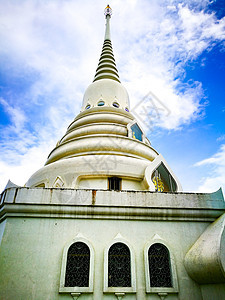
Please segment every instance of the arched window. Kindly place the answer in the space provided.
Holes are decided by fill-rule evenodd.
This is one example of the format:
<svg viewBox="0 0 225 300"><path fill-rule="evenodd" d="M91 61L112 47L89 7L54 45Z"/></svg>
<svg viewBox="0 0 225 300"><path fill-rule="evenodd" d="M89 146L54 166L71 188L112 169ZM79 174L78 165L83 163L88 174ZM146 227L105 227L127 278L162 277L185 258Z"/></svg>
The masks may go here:
<svg viewBox="0 0 225 300"><path fill-rule="evenodd" d="M88 287L89 285L89 280L90 258L90 252L89 248L85 243L81 242L75 242L69 247L67 255L66 271L65 278L65 287Z"/></svg>
<svg viewBox="0 0 225 300"><path fill-rule="evenodd" d="M64 248L63 252L62 263L59 292L62 293L93 293L94 264L94 251L93 247L90 242L80 235L73 240L67 243Z"/></svg>
<svg viewBox="0 0 225 300"><path fill-rule="evenodd" d="M131 287L131 262L130 251L127 245L123 243L119 242L114 244L110 247L108 254L108 287Z"/></svg>
<svg viewBox="0 0 225 300"><path fill-rule="evenodd" d="M173 287L171 270L170 256L169 252L166 246L160 243L155 243L149 248L148 253L149 266L150 284L151 287Z"/></svg>

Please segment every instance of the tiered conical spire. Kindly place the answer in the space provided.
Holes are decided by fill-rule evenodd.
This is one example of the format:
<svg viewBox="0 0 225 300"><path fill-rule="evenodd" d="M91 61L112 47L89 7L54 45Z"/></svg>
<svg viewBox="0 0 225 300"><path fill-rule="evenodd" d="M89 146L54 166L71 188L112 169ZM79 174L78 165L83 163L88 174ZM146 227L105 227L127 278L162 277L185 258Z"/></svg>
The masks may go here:
<svg viewBox="0 0 225 300"><path fill-rule="evenodd" d="M118 72L115 61L113 53L112 45L110 35L110 19L112 14L112 10L108 4L105 10L106 22L105 36L102 51L99 62L93 82L94 82L101 79L111 79L120 82Z"/></svg>

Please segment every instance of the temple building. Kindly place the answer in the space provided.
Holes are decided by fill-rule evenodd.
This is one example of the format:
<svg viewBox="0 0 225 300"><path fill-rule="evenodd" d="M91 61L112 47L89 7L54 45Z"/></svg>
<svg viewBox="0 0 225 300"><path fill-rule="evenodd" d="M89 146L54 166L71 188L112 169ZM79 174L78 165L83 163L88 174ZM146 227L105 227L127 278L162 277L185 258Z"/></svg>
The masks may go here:
<svg viewBox="0 0 225 300"><path fill-rule="evenodd" d="M213 193L183 193L181 184L162 155L153 148L140 124L130 110L128 91L121 84L113 53L110 32L111 7L107 6L105 10L106 26L103 46L93 83L89 85L84 94L81 111L68 127L66 132L48 156L45 166L33 174L23 188L9 182L0 197L0 299L11 300L96 299L143 299L218 300L225 299L225 203L221 189Z"/></svg>

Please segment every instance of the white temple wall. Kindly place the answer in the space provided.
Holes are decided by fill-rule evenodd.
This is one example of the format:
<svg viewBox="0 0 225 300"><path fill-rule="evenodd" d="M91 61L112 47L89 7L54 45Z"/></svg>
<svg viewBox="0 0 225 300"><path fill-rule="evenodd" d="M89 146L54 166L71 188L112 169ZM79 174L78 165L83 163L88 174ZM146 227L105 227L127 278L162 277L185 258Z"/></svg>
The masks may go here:
<svg viewBox="0 0 225 300"><path fill-rule="evenodd" d="M5 220L1 222L0 225L0 246L1 244L2 238L4 233L6 222L6 220Z"/></svg>
<svg viewBox="0 0 225 300"><path fill-rule="evenodd" d="M95 253L94 276L94 292L93 296L80 296L80 299L103 299L103 254L105 248L119 233L125 241L132 245L135 253L137 293L129 296L127 294L124 299L158 299L158 295L146 295L145 291L144 250L146 243L150 242L156 233L170 246L170 250L175 258L178 279L179 293L167 296L167 299L197 299L202 299L200 287L193 281L189 278L184 267L183 262L185 254L209 224L200 222L182 222L111 220L104 220L48 218L9 218L6 224L3 240L0 250L1 254L0 299L36 299L72 299L70 295L66 296L58 294L63 250L65 244L73 240L78 234L82 234L93 246ZM115 296L105 295L104 299L115 299ZM216 297L203 299L221 299ZM218 287L214 292L219 293ZM10 262L5 265L4 261Z"/></svg>
<svg viewBox="0 0 225 300"><path fill-rule="evenodd" d="M77 184L79 187L79 189L97 189L108 190L108 177L92 178L86 177L88 178L83 178L77 182ZM138 191L139 190L143 190L143 185L141 180L135 180L127 179L123 178L121 183L123 191L124 190L134 190Z"/></svg>

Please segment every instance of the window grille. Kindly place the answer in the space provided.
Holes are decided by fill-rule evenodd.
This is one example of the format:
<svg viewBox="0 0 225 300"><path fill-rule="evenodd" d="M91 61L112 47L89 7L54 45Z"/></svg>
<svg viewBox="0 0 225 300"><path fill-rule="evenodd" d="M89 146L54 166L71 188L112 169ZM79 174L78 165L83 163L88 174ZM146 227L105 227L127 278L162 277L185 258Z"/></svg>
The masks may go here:
<svg viewBox="0 0 225 300"><path fill-rule="evenodd" d="M167 247L162 244L158 243L154 243L149 249L148 254L149 264L150 282L150 286L153 287L172 287L172 283L171 268L169 251L168 251Z"/></svg>
<svg viewBox="0 0 225 300"><path fill-rule="evenodd" d="M117 177L112 177L108 179L109 185L109 190L113 190L117 191L121 190L121 179Z"/></svg>
<svg viewBox="0 0 225 300"><path fill-rule="evenodd" d="M131 264L130 251L128 247L124 244L119 242L112 245L109 250L108 255L108 286L111 287L131 287Z"/></svg>
<svg viewBox="0 0 225 300"><path fill-rule="evenodd" d="M76 242L70 246L67 256L66 272L65 281L65 286L68 287L88 287L89 285L89 280L90 258L90 252L89 248L85 243L81 242Z"/></svg>

